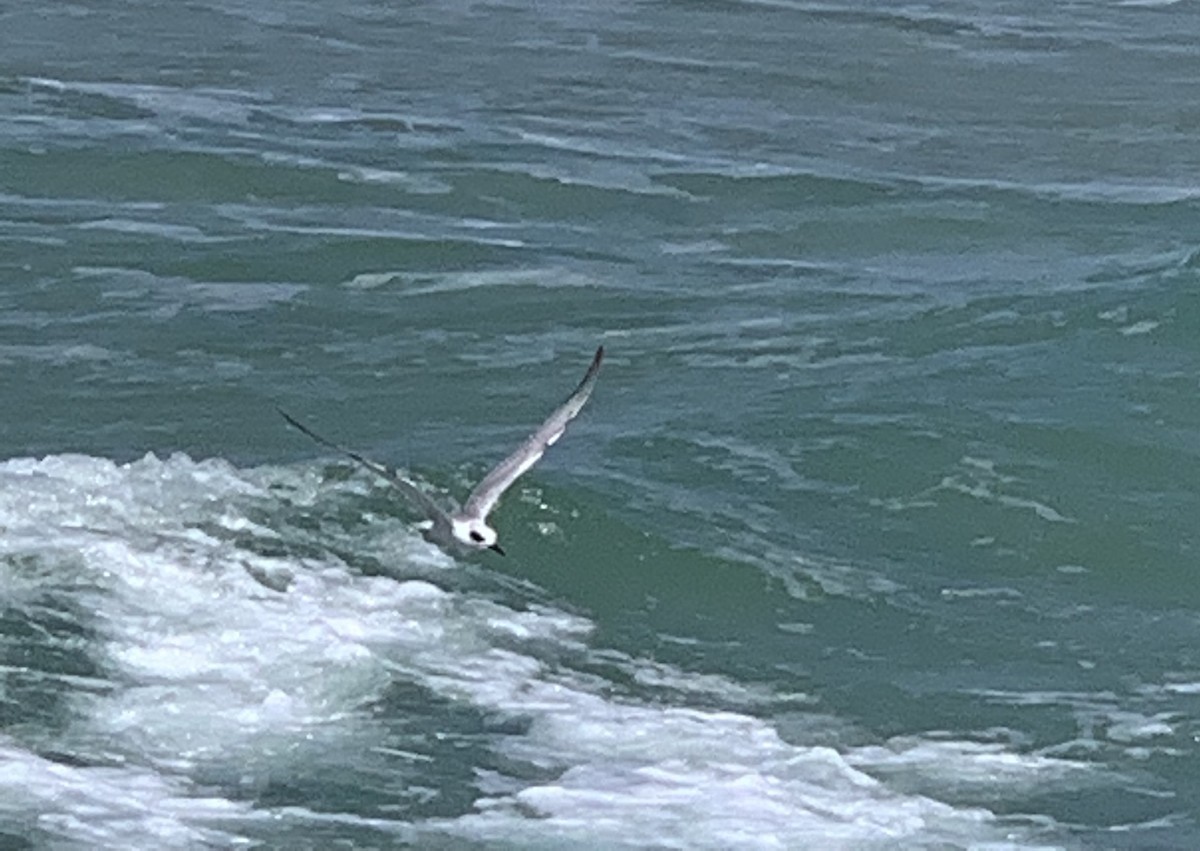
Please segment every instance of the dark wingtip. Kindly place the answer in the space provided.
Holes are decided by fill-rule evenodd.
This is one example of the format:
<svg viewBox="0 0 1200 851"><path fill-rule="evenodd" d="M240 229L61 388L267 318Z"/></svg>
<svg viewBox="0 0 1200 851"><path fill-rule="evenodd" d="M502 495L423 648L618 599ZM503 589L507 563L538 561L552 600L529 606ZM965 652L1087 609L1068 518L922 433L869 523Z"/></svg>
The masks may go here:
<svg viewBox="0 0 1200 851"><path fill-rule="evenodd" d="M307 430L295 419L291 416L279 405L275 403L274 408L286 422L291 426L302 432L307 433Z"/></svg>
<svg viewBox="0 0 1200 851"><path fill-rule="evenodd" d="M584 379L585 382L599 370L605 353L605 349L603 345L599 345L590 364Z"/></svg>

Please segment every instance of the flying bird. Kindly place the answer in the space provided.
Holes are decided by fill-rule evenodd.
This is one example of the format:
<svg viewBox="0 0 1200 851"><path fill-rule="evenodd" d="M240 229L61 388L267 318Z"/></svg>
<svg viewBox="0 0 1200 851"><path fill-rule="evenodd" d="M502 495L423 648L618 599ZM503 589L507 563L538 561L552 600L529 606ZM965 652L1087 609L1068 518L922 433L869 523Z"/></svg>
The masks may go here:
<svg viewBox="0 0 1200 851"><path fill-rule="evenodd" d="M277 406L277 410L288 423L317 443L340 452L393 485L426 516L430 523L423 535L438 546L469 551L488 549L504 555L504 550L499 546L497 533L487 522L487 518L505 491L540 459L546 450L560 438L568 425L580 412L591 395L604 354L602 345L597 350L587 371L575 391L515 450L488 473L472 491L462 508L449 511L413 483L383 465L317 434Z"/></svg>

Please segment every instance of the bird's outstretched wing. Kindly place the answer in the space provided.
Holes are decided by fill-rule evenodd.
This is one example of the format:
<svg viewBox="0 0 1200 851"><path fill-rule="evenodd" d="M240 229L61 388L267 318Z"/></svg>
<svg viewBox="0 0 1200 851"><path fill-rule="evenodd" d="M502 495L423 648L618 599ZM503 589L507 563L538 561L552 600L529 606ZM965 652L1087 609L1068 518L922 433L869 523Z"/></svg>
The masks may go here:
<svg viewBox="0 0 1200 851"><path fill-rule="evenodd" d="M347 456L365 468L383 478L396 487L430 519L436 522L447 520L446 512L429 496L413 484L390 470L382 464L371 460L354 451L317 434L277 406L275 410L293 427L320 445L333 449Z"/></svg>
<svg viewBox="0 0 1200 851"><path fill-rule="evenodd" d="M480 519L485 518L505 491L540 459L548 447L556 442L564 432L569 422L575 418L588 400L594 386L604 353L602 345L597 350L591 363L580 384L565 402L531 435L511 454L490 471L471 493L463 509L463 514Z"/></svg>

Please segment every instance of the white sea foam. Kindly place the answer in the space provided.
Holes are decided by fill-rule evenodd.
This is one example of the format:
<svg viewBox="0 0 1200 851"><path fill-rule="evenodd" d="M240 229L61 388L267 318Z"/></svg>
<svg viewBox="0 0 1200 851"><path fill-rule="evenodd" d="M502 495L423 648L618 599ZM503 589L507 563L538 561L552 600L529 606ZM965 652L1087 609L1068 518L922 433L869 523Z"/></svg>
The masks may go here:
<svg viewBox="0 0 1200 851"><path fill-rule="evenodd" d="M146 221L122 217L105 217L78 223L74 226L81 230L103 230L117 233L151 237L188 243L218 242L223 241L224 237L211 237L198 228L193 226L171 224L158 221Z"/></svg>
<svg viewBox="0 0 1200 851"><path fill-rule="evenodd" d="M445 293L504 286L533 286L542 288L578 287L595 285L594 279L579 273L560 268L551 267L538 269L491 271L449 272L425 274L417 277L396 273L395 277L405 280L405 286L398 293L405 296L420 296L435 293ZM354 286L353 281L346 286Z"/></svg>
<svg viewBox="0 0 1200 851"><path fill-rule="evenodd" d="M1109 725L1105 734L1110 740L1125 743L1171 736L1175 734L1178 714L1169 712L1157 713L1150 715L1138 712L1121 712L1112 712L1109 717Z"/></svg>
<svg viewBox="0 0 1200 851"><path fill-rule="evenodd" d="M1161 323L1154 320L1142 320L1120 329L1120 333L1124 336L1136 336L1150 333L1157 329Z"/></svg>
<svg viewBox="0 0 1200 851"><path fill-rule="evenodd" d="M849 764L843 755L828 747L797 747L783 740L770 723L738 713L629 705L559 688L545 697L527 736L507 742L507 755L557 772L553 779L481 801L478 812L443 825L446 830L482 841L505 841L546 847L548 837L585 846L590 842L606 847L717 848L872 847L903 841L909 848L938 843L978 841L991 835L993 818L986 810L958 809L923 796L899 794Z"/></svg>
<svg viewBox="0 0 1200 851"><path fill-rule="evenodd" d="M1015 477L1000 473L993 461L965 456L960 461L963 473L944 476L938 485L916 495L913 502L906 502L896 507L910 507L915 504L920 504L940 492L956 493L987 503L995 504L1008 508L1030 511L1042 520L1053 523L1076 523L1075 519L1036 499L1012 495L1004 492L1021 483Z"/></svg>
<svg viewBox="0 0 1200 851"><path fill-rule="evenodd" d="M414 194L429 195L449 194L453 189L452 185L428 175L391 170L378 169L359 166L347 166L340 169L337 174L339 180L354 183L377 184L397 187Z"/></svg>
<svg viewBox="0 0 1200 851"><path fill-rule="evenodd" d="M1037 787L1074 788L1094 782L1094 773L1084 763L1042 754L1018 753L1005 743L992 741L978 742L911 737L898 737L882 745L858 748L847 758L854 766L878 776L899 778L904 787L935 795L954 795L969 791L972 795L1000 799L1013 791L1028 792Z"/></svg>
<svg viewBox="0 0 1200 851"><path fill-rule="evenodd" d="M1009 832L985 809L952 805L871 775L971 774L984 785L987 766L1004 765L1008 784L1059 774L1064 762L1022 758L998 745L981 754L961 744L889 743L887 750L797 744L763 713L782 698L794 709L805 699L591 647L592 621L534 601L518 609L469 590L449 590L429 582L453 563L417 536L382 523L391 542L389 576L367 576L312 543L365 543L324 527L309 540L286 522L287 510L320 511L322 494L351 484L322 484L311 471L239 470L224 462L148 456L125 466L80 455L0 462L0 571L11 606L30 608L39 595L58 595L86 614L87 653L105 674L104 687L65 689L66 729L29 729L0 744L0 831L48 834L91 847L235 844L311 823L369 830L541 847L777 848L968 845L1002 840ZM398 683L486 716L520 723L489 741L499 764L527 766L513 777L479 764L477 803L461 815L412 821L244 804L273 779L317 775L351 783L384 783L396 796L428 794L436 756L391 745L376 707ZM617 697L603 677L563 665L561 658L581 656L612 667L661 697L652 703ZM288 541L309 555L286 555ZM256 514L275 511L275 524Z"/></svg>
<svg viewBox="0 0 1200 851"><path fill-rule="evenodd" d="M254 818L250 805L200 794L187 783L146 767L78 767L40 757L0 736L0 818L7 829L21 828L27 837L49 844L68 839L75 847L104 848L131 848L232 847L238 836L213 825L226 821L243 821Z"/></svg>
<svg viewBox="0 0 1200 851"><path fill-rule="evenodd" d="M110 299L125 299L154 305L156 310L172 314L186 307L196 307L215 312L245 312L261 310L293 299L308 289L305 285L267 282L204 282L175 277L163 277L138 269L115 267L75 267L72 271L78 278L95 280L105 287L104 296Z"/></svg>
<svg viewBox="0 0 1200 851"><path fill-rule="evenodd" d="M258 95L242 90L214 88L181 88L157 85L71 81L32 77L27 79L29 85L36 89L56 92L81 93L128 103L162 117L177 118L193 118L241 123L247 121L262 101Z"/></svg>
<svg viewBox="0 0 1200 851"><path fill-rule="evenodd" d="M60 366L71 363L116 361L125 357L124 353L120 353L109 349L85 343L70 344L0 345L0 365L23 361L45 363Z"/></svg>

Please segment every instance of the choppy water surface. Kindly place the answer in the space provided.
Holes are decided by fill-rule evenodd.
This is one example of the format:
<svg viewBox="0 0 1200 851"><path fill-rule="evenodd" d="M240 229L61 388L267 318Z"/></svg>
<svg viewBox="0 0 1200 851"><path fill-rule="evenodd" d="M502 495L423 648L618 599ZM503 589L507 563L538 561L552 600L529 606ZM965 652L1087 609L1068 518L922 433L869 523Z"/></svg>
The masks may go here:
<svg viewBox="0 0 1200 851"><path fill-rule="evenodd" d="M1200 588L1195 581L1200 470L1197 11L1189 2L970 3L273 4L60 4L0 11L0 712L0 846L22 848L234 847L687 848L1195 847L1200 841ZM425 544L394 493L285 428L272 405L458 496L572 388L598 343L610 353L588 410L494 515L509 557L457 560Z"/></svg>

